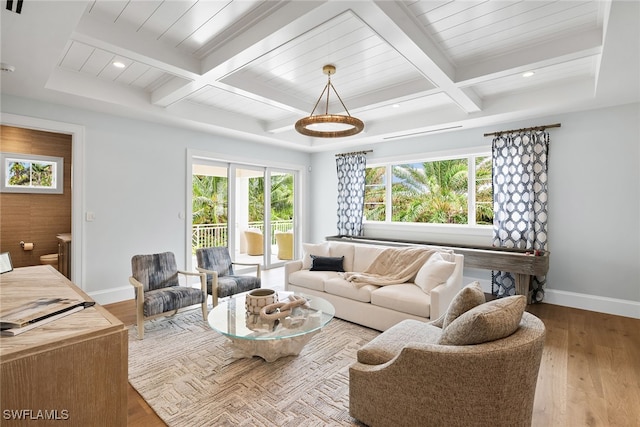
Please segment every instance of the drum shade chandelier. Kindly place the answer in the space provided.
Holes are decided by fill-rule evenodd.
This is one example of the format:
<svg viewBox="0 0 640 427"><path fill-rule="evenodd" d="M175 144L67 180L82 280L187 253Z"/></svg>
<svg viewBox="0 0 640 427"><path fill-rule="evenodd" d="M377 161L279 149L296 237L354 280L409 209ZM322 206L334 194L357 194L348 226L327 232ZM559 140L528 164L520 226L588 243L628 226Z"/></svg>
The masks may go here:
<svg viewBox="0 0 640 427"><path fill-rule="evenodd" d="M325 65L322 72L328 76L328 81L323 90L310 115L299 120L295 124L295 129L301 134L314 137L327 138L345 137L360 133L364 128L364 123L358 118L351 116L347 108L335 89L331 82L331 75L336 73L336 67L332 65ZM330 89L332 89L345 111L347 115L328 114ZM326 103L325 114L321 114L313 115L325 93L326 91Z"/></svg>

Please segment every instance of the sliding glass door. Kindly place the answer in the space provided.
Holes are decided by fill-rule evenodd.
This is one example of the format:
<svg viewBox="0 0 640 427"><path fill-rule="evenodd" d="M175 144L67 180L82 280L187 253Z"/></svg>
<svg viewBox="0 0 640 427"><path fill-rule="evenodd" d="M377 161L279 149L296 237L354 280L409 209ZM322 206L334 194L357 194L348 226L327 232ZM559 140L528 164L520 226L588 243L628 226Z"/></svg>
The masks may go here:
<svg viewBox="0 0 640 427"><path fill-rule="evenodd" d="M201 247L228 246L228 220L229 216L228 189L228 165L201 159L196 163L194 162L192 169L192 223L191 244L193 255L196 249Z"/></svg>
<svg viewBox="0 0 640 427"><path fill-rule="evenodd" d="M269 193L270 206L269 213L269 219L271 235L270 245L271 247L270 261L271 265L278 265L289 260L294 259L294 248L295 236L294 232L295 208L295 176L293 172L282 170L268 169Z"/></svg>
<svg viewBox="0 0 640 427"><path fill-rule="evenodd" d="M234 163L227 163L198 158L194 158L192 166L192 254L199 247L228 246L232 259L236 262L259 263L266 269L278 266L295 257L295 191L297 172L289 170Z"/></svg>
<svg viewBox="0 0 640 427"><path fill-rule="evenodd" d="M234 220L232 230L234 237L234 243L233 247L236 260L240 262L258 262L266 267L264 260L267 251L268 227L265 227L265 168L252 167L240 165L231 165L231 174L233 178L233 202L232 206Z"/></svg>

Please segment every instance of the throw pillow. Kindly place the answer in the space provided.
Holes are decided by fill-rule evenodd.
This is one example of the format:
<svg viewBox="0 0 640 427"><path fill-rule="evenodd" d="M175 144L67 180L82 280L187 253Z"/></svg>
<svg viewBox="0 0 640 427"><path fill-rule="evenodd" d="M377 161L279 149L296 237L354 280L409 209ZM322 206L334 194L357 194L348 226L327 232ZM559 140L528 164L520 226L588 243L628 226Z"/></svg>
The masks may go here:
<svg viewBox="0 0 640 427"><path fill-rule="evenodd" d="M355 250L355 245L346 243L329 242L329 256L333 257L337 257L344 256L344 260L343 265L345 271L353 271L354 257Z"/></svg>
<svg viewBox="0 0 640 427"><path fill-rule="evenodd" d="M448 261L443 258L442 254L436 252L430 256L418 272L413 282L422 289L428 295L432 289L446 282L454 271L456 265L455 262Z"/></svg>
<svg viewBox="0 0 640 427"><path fill-rule="evenodd" d="M469 284L459 291L454 297L445 314L442 323L442 328L444 329L452 322L461 315L471 309L486 302L486 298L479 282L476 281Z"/></svg>
<svg viewBox="0 0 640 427"><path fill-rule="evenodd" d="M461 315L444 329L438 343L444 345L473 345L493 341L504 338L512 334L518 329L526 304L526 296L518 295L494 300L478 306Z"/></svg>
<svg viewBox="0 0 640 427"><path fill-rule="evenodd" d="M343 264L344 260L344 256L338 257L327 257L312 255L310 255L312 261L312 265L309 271L327 271L344 272Z"/></svg>
<svg viewBox="0 0 640 427"><path fill-rule="evenodd" d="M325 242L319 244L303 243L303 254L304 252L302 269L310 269L312 262L310 256L312 254L320 256L329 256L329 242Z"/></svg>

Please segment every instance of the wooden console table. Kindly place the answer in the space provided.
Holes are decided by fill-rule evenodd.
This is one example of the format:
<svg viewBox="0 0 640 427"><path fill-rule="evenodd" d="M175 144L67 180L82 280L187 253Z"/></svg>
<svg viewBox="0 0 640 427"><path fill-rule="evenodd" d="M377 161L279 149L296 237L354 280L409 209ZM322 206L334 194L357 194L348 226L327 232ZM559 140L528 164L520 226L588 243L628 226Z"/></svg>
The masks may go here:
<svg viewBox="0 0 640 427"><path fill-rule="evenodd" d="M355 243L364 243L402 246L411 245L418 245L435 246L454 250L454 252L463 255L465 267L509 272L514 275L516 290L517 295L525 295L531 303L530 287L532 276L538 276L545 275L549 268L549 251L539 251L538 255L533 255L531 250L514 249L484 246L455 245L411 240L394 240L390 239L344 236L327 236L326 240L337 241L349 241Z"/></svg>
<svg viewBox="0 0 640 427"><path fill-rule="evenodd" d="M31 426L61 424L72 426L127 426L128 338L127 328L121 322L98 304L16 336L0 336L0 375L2 379L0 387L0 424L4 426ZM50 265L19 268L0 276L0 300L3 311L42 297L78 298L88 301L93 300Z"/></svg>

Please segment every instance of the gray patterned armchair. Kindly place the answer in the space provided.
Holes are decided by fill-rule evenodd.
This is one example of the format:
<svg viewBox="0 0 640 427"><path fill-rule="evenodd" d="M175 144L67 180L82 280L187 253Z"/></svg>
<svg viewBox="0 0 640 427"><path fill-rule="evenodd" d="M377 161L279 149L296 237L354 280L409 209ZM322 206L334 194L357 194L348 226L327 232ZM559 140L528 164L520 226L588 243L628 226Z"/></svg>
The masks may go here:
<svg viewBox="0 0 640 427"><path fill-rule="evenodd" d="M205 275L201 273L178 271L174 255L171 251L157 254L143 255L136 255L132 257L132 276L128 279L135 289L137 327L139 340L144 338L144 321L166 315L170 311L172 315L177 313L178 309L201 303L203 317L206 321L207 315L207 304ZM198 276L200 280L200 288L180 286L178 277L179 273L188 276Z"/></svg>
<svg viewBox="0 0 640 427"><path fill-rule="evenodd" d="M201 248L196 250L197 265L196 269L202 273L206 273L206 283L207 293L212 295L213 304L214 308L218 302L218 298L221 298L248 291L261 287L260 268L260 264L254 263L242 263L232 262L229 252L227 247L212 247L208 248ZM240 275L236 275L234 271L234 266L245 266L256 267L256 276Z"/></svg>

